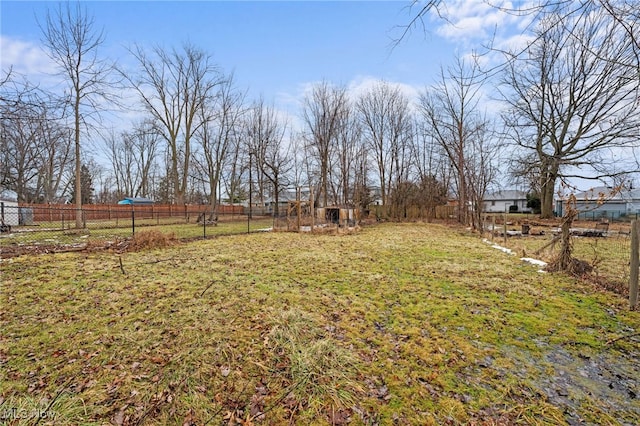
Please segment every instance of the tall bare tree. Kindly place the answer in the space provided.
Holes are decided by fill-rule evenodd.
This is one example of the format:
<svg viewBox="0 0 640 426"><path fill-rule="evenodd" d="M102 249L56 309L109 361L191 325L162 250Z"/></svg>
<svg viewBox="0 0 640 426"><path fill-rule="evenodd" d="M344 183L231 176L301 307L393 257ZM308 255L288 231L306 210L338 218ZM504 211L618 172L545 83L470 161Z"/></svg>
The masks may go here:
<svg viewBox="0 0 640 426"><path fill-rule="evenodd" d="M218 86L215 96L201 111L203 123L197 134L202 151L202 156L197 162L203 172L208 188L210 210L210 221L215 217L219 190L223 172L225 167L230 161L229 157L235 144L237 144L241 131L241 119L244 113L244 94L238 91L234 86L233 77L230 76Z"/></svg>
<svg viewBox="0 0 640 426"><path fill-rule="evenodd" d="M215 88L222 80L219 70L207 53L186 43L181 50L166 51L159 47L153 48L151 54L144 51L139 45L130 51L137 61L141 71L138 75L130 75L122 69L122 74L131 84L138 94L144 107L156 123L157 128L166 142L169 155L168 183L172 185L171 191L177 204L185 204L192 159L193 141L194 136L204 124L202 111L215 94Z"/></svg>
<svg viewBox="0 0 640 426"><path fill-rule="evenodd" d="M451 177L451 166L446 154L441 145L430 130L431 125L422 120L416 119L415 127L415 133L411 149L413 160L414 173L418 184L420 188L421 196L419 200L419 204L425 211L428 220L433 220L436 215L436 206L446 204L449 193Z"/></svg>
<svg viewBox="0 0 640 426"><path fill-rule="evenodd" d="M45 203L55 203L59 201L64 183L64 176L74 163L73 152L74 141L73 140L73 130L69 128L58 120L47 119L41 123L41 135L39 140L43 142L39 149L40 161L40 170L38 176L38 200Z"/></svg>
<svg viewBox="0 0 640 426"><path fill-rule="evenodd" d="M274 201L274 215L279 216L279 197L284 187L288 184L287 175L292 166L292 162L289 152L289 145L285 144L284 138L288 125L278 117L274 108L266 105L261 98L254 105L248 115L246 125L246 140L259 176L264 177L272 187L271 194Z"/></svg>
<svg viewBox="0 0 640 426"><path fill-rule="evenodd" d="M316 162L318 167L319 191L316 198L322 206L327 206L329 199L329 174L331 167L331 162L339 132L344 109L347 104L347 94L344 88L330 85L327 81L315 85L310 94L304 98L303 117L307 130L305 136L310 154L308 159Z"/></svg>
<svg viewBox="0 0 640 426"><path fill-rule="evenodd" d="M152 121L143 121L134 127L133 132L128 136L131 140L131 144L136 154L135 161L139 176L138 184L133 194L134 196L151 197L155 170L157 166L156 156L160 149L161 136L154 122Z"/></svg>
<svg viewBox="0 0 640 426"><path fill-rule="evenodd" d="M25 82L12 81L4 85L0 98L0 156L3 166L0 170L0 184L17 192L19 202L52 202L57 201L63 181L72 160L70 133L62 119L64 106L49 94Z"/></svg>
<svg viewBox="0 0 640 426"><path fill-rule="evenodd" d="M356 101L356 106L360 119L363 137L368 145L377 169L382 200L383 204L388 204L390 191L395 186L399 186L400 182L406 180L409 167L409 145L412 135L412 119L409 106L409 100L399 89L386 82L379 82Z"/></svg>
<svg viewBox="0 0 640 426"><path fill-rule="evenodd" d="M63 3L53 13L47 12L45 23L40 25L43 35L43 42L49 56L58 66L69 87L68 100L73 116L75 167L75 184L76 228L83 228L82 212L81 155L81 135L86 132L91 117L99 113L102 109L100 102L113 99L109 94L109 89L112 85L111 77L112 65L99 57L99 50L105 41L103 31L96 29L94 20L78 2L74 6L70 3Z"/></svg>
<svg viewBox="0 0 640 426"><path fill-rule="evenodd" d="M520 150L517 172L526 174L530 169L538 173L542 217L552 217L554 194L557 181L569 178L606 179L625 172L617 167L623 160L614 153L615 149L624 149L636 145L640 134L640 80L632 41L611 16L594 14L569 18L552 14L541 21L536 31L536 37L527 50L527 56L510 62L504 76L503 92L509 108L504 117L507 134Z"/></svg>
<svg viewBox="0 0 640 426"><path fill-rule="evenodd" d="M244 157L245 151L244 143L238 138L234 138L229 148L228 157L228 161L225 165L221 179L223 185L228 198L229 203L234 204L246 199L248 194L245 192L243 184L243 177L245 170L248 166L248 162Z"/></svg>
<svg viewBox="0 0 640 426"><path fill-rule="evenodd" d="M339 128L337 148L337 164L334 169L337 179L337 199L339 204L355 206L356 200L356 193L358 186L358 182L357 178L359 169L358 164L362 162L362 157L366 157L367 150L365 149L360 124L353 108L347 106L343 111Z"/></svg>
<svg viewBox="0 0 640 426"><path fill-rule="evenodd" d="M425 122L433 136L445 153L455 173L455 185L458 198L458 221L466 225L475 225L471 207L472 199L483 194L488 183L478 179L478 175L490 168L489 162L495 160L489 156L479 156L488 148L487 131L489 122L480 110L481 90L484 77L475 63L469 64L460 58L446 70L442 69L439 83L421 95L420 106ZM472 186L482 182L482 186L474 187Z"/></svg>

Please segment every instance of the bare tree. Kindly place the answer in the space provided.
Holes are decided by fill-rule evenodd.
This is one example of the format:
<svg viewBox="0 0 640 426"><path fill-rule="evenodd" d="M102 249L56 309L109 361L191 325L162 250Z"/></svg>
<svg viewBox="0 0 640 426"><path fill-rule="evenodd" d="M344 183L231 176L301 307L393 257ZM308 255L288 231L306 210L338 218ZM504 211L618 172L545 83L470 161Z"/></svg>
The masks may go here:
<svg viewBox="0 0 640 426"><path fill-rule="evenodd" d="M63 124L56 120L46 120L41 123L41 136L40 141L44 142L40 147L40 170L38 176L37 192L39 195L39 201L46 203L53 203L59 201L65 174L73 165L74 161L72 148L74 144L73 139L73 131Z"/></svg>
<svg viewBox="0 0 640 426"><path fill-rule="evenodd" d="M144 106L151 116L167 145L169 156L168 184L172 185L171 191L177 204L183 204L186 200L192 157L192 139L204 123L202 111L214 95L214 89L222 80L218 69L212 62L211 57L201 50L186 43L181 51L175 50L168 52L156 46L150 55L138 46L131 51L141 69L140 75L129 76L122 70L123 75L137 92Z"/></svg>
<svg viewBox="0 0 640 426"><path fill-rule="evenodd" d="M115 197L120 198L134 195L133 190L135 183L136 168L134 167L136 154L132 145L132 139L128 133L124 132L120 135L112 133L105 138L106 148L106 154L110 160L115 186Z"/></svg>
<svg viewBox="0 0 640 426"><path fill-rule="evenodd" d="M115 190L113 194L116 198L122 198L127 196L142 197L150 197L153 191L153 173L157 166L156 155L158 154L161 137L152 121L143 121L133 125L132 131L124 131L119 135L111 134L105 139L106 143L105 153L111 163L112 176L115 186Z"/></svg>
<svg viewBox="0 0 640 426"><path fill-rule="evenodd" d="M503 92L509 108L503 116L508 136L520 150L517 173L528 174L532 170L538 174L541 203L541 217L552 217L554 193L557 181L575 177L599 180L611 178L625 170L614 172L616 164L624 159L616 157L612 150L628 148L637 143L640 127L640 105L638 101L640 82L631 41L619 28L617 21L610 16L593 14L569 19L551 15L541 22L536 31L537 37L527 50L527 57L510 62L504 76Z"/></svg>
<svg viewBox="0 0 640 426"><path fill-rule="evenodd" d="M244 159L245 150L240 138L234 138L231 142L229 149L228 161L225 165L224 171L221 176L221 180L228 198L229 203L234 204L246 199L248 194L244 191L243 182L243 177L245 170L248 166L248 162Z"/></svg>
<svg viewBox="0 0 640 426"><path fill-rule="evenodd" d="M11 120L6 119L3 111L2 125L4 182L17 193L19 202L34 202L37 197L35 193L35 185L40 169L39 142L41 118L40 114L22 108L20 115L13 116Z"/></svg>
<svg viewBox="0 0 640 426"><path fill-rule="evenodd" d="M471 204L478 195L483 195L487 182L483 182L482 187L473 187L473 185L482 183L476 176L490 168L489 164L494 158L478 155L487 150L488 142L486 138L489 122L479 109L479 104L482 94L481 90L484 77L475 63L469 65L459 58L454 65L448 68L446 72L442 69L439 83L422 95L420 102L424 119L434 137L444 151L455 173L455 185L458 198L458 222L468 225L478 225L471 214Z"/></svg>
<svg viewBox="0 0 640 426"><path fill-rule="evenodd" d="M340 121L347 103L347 97L345 88L331 86L328 82L324 81L313 87L310 95L306 96L304 102L303 116L307 131L305 136L310 154L307 160L315 160L318 166L319 192L316 199L325 207L328 203L329 174L331 167L331 161L339 133Z"/></svg>
<svg viewBox="0 0 640 426"><path fill-rule="evenodd" d="M446 204L449 192L451 177L451 166L446 154L441 145L430 130L430 125L423 120L416 120L414 127L416 130L411 149L413 160L414 171L420 190L421 196L419 199L418 205L425 210L426 216L428 220L434 220L436 213L436 206Z"/></svg>
<svg viewBox="0 0 640 426"><path fill-rule="evenodd" d="M367 92L355 103L360 119L363 136L371 151L371 155L377 168L382 200L383 204L388 204L390 191L394 186L399 187L400 183L407 180L409 168L409 145L412 135L412 119L410 111L408 98L397 88L386 82L379 82Z"/></svg>
<svg viewBox="0 0 640 426"><path fill-rule="evenodd" d="M0 130L1 134L0 155L2 159L1 180L2 185L15 190L20 202L52 202L57 199L62 180L72 160L70 135L61 118L63 114L63 106L49 94L26 83L12 81L4 85L0 101Z"/></svg>
<svg viewBox="0 0 640 426"><path fill-rule="evenodd" d="M279 197L284 187L288 186L287 175L291 168L292 164L289 152L289 145L284 144L284 137L288 126L277 115L273 107L267 106L261 98L254 105L247 118L246 131L248 150L253 157L259 176L263 176L272 186L272 197L274 201L274 216L279 216Z"/></svg>
<svg viewBox="0 0 640 426"><path fill-rule="evenodd" d="M578 16L585 17L592 14L607 15L617 22L620 28L630 40L638 62L640 62L640 40L637 35L640 24L640 14L635 0L583 0L579 2L572 0L545 0L534 2L520 2L483 0L483 3L499 11L521 17L530 16L534 22L543 19L545 15L551 12L557 15L560 20L573 19ZM411 17L409 22L398 26L399 36L395 38L394 45L398 45L401 41L410 35L414 29L419 29L423 32L427 31L428 26L425 20L430 15L436 16L444 22L456 25L456 23L450 21L450 17L447 0L412 0L408 7ZM520 53L526 53L525 49Z"/></svg>
<svg viewBox="0 0 640 426"><path fill-rule="evenodd" d="M291 174L292 184L297 188L308 185L310 180L307 174L307 159L305 143L305 135L301 132L290 132L289 141L292 165Z"/></svg>
<svg viewBox="0 0 640 426"><path fill-rule="evenodd" d="M353 185L352 200L354 206L366 211L369 209L370 204L374 201L374 197L370 177L371 173L370 158L368 154L368 150L364 140L360 137L357 144L354 145L354 150L351 165L353 172L353 177L351 183Z"/></svg>
<svg viewBox="0 0 640 426"><path fill-rule="evenodd" d="M358 167L359 162L363 161L361 157L366 156L366 150L364 147L360 123L354 111L349 105L343 109L338 135L338 142L336 148L337 165L334 169L337 179L337 193L336 197L339 204L355 206L356 198Z"/></svg>
<svg viewBox="0 0 640 426"><path fill-rule="evenodd" d="M94 20L78 3L73 7L70 2L60 6L54 13L47 12L45 23L40 26L43 33L43 42L49 56L57 65L69 85L69 104L73 112L75 168L75 184L76 228L83 228L82 212L81 155L81 134L87 130L90 117L101 112L100 101L112 99L108 91L113 83L110 79L113 66L98 57L98 51L104 41L104 32L96 30Z"/></svg>
<svg viewBox="0 0 640 426"><path fill-rule="evenodd" d="M161 136L155 124L151 121L145 121L134 127L133 133L130 135L132 148L136 154L134 159L136 164L139 176L138 184L133 194L135 196L150 197L152 193L153 179L154 173L157 166L156 156L159 150Z"/></svg>
<svg viewBox="0 0 640 426"><path fill-rule="evenodd" d="M209 204L211 208L209 220L213 220L216 214L216 209L220 184L225 165L229 163L229 155L241 132L241 119L244 112L244 94L234 89L232 75L219 85L215 97L205 108L201 109L203 123L197 134L202 150L202 160L198 161L208 184Z"/></svg>
<svg viewBox="0 0 640 426"><path fill-rule="evenodd" d="M501 141L497 139L493 130L491 121L485 117L480 116L478 121L485 124L479 126L476 135L468 140L466 147L467 164L466 167L466 179L468 186L468 197L471 209L471 223L472 227L482 233L484 229L483 213L484 199L488 189L492 186L496 186L500 172L496 162L501 158Z"/></svg>

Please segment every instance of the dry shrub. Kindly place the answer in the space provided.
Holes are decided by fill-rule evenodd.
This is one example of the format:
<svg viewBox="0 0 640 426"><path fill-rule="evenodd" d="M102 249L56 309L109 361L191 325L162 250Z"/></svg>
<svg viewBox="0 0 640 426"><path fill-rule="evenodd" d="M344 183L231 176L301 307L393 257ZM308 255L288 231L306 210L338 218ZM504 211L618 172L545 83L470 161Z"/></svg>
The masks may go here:
<svg viewBox="0 0 640 426"><path fill-rule="evenodd" d="M134 251L148 249L156 249L169 247L175 245L178 241L174 233L170 233L166 234L161 232L151 230L153 231L144 231L135 233L128 246L128 251Z"/></svg>
<svg viewBox="0 0 640 426"><path fill-rule="evenodd" d="M566 272L577 277L581 277L587 275L593 271L593 266L587 262L571 257L568 262L564 261L560 256L558 256L554 259L547 265L546 270L550 272ZM566 264L566 266L562 266Z"/></svg>

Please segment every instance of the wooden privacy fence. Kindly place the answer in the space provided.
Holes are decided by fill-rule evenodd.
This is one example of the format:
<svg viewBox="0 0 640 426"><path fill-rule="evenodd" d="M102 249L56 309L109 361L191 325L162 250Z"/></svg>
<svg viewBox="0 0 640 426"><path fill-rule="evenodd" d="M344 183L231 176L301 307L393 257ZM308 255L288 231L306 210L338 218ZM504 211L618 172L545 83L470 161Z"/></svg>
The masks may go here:
<svg viewBox="0 0 640 426"><path fill-rule="evenodd" d="M202 213L207 213L211 211L211 206L207 205L191 204L180 205L162 204L139 205L100 204L88 204L82 206L84 220L111 220L131 217L132 210L137 218L159 218L196 216ZM74 205L66 204L27 204L21 203L19 208L30 209L30 215L33 222L52 222L59 221L62 215L70 219L75 216L76 209ZM241 215L245 214L244 206L234 205L218 205L215 212L219 215Z"/></svg>
<svg viewBox="0 0 640 426"><path fill-rule="evenodd" d="M431 220L435 219L442 220L447 220L453 218L456 212L456 206L446 205L441 205L428 207L410 206L378 205L374 206L371 206L371 214L375 215L376 218L381 219L415 220Z"/></svg>

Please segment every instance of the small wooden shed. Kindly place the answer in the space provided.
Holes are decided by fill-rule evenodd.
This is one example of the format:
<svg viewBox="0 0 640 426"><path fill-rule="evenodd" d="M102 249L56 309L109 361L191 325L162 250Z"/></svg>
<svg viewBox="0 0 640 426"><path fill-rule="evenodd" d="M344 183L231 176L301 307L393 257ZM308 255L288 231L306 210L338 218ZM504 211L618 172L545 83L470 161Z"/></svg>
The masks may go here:
<svg viewBox="0 0 640 426"><path fill-rule="evenodd" d="M329 206L327 207L321 207L316 209L317 217L320 219L324 219L329 224L335 224L341 226L355 226L360 218L358 209L351 207Z"/></svg>

